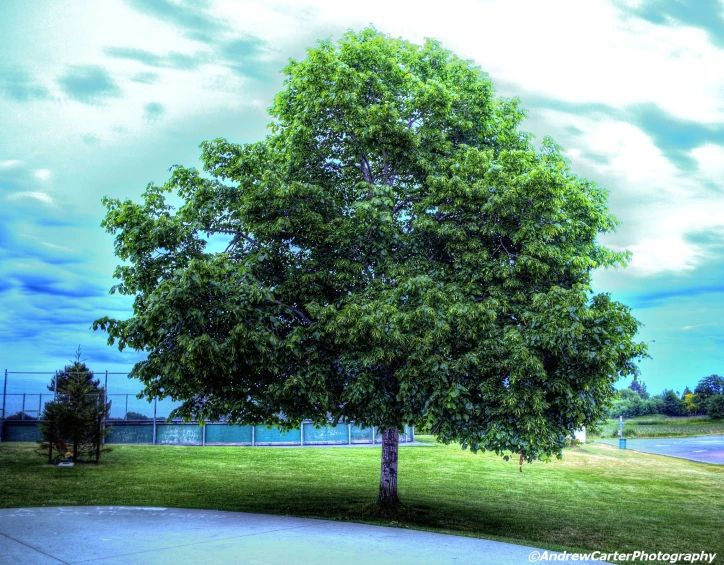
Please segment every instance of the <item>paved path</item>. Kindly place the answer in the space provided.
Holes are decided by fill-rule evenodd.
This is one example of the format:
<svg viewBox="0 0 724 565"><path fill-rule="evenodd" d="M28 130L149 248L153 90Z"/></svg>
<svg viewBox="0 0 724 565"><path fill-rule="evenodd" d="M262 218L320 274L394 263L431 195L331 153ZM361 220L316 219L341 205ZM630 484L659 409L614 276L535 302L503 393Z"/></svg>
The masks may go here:
<svg viewBox="0 0 724 565"><path fill-rule="evenodd" d="M705 436L678 438L627 439L627 449L647 453L657 454L686 459L694 461L718 464L724 464L724 435L710 435ZM618 439L614 440L596 440L599 442L618 446Z"/></svg>
<svg viewBox="0 0 724 565"><path fill-rule="evenodd" d="M63 563L182 565L187 564L314 564L372 564L376 565L435 564L517 565L528 563L533 548L486 540L402 529L350 523L254 514L200 510L131 507L61 507L0 510L0 564L56 565Z"/></svg>

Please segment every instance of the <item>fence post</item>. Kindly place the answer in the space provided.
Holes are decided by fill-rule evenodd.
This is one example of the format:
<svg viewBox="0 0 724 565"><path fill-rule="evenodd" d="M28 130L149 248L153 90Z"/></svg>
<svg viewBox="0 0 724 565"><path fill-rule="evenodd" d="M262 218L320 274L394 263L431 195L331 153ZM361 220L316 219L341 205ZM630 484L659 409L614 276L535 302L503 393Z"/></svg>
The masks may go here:
<svg viewBox="0 0 724 565"><path fill-rule="evenodd" d="M253 423L251 426L251 445L254 446L255 444L255 426Z"/></svg>
<svg viewBox="0 0 724 565"><path fill-rule="evenodd" d="M57 391L58 379L58 375L56 372L56 374L53 381L53 393L54 398L53 399L54 401L57 400Z"/></svg>
<svg viewBox="0 0 724 565"><path fill-rule="evenodd" d="M5 412L6 406L6 401L7 381L7 377L8 373L7 369L5 369L4 374L3 396L2 407L2 419L4 420L6 416Z"/></svg>
<svg viewBox="0 0 724 565"><path fill-rule="evenodd" d="M21 421L25 419L25 407L26 397L26 393L23 393L22 405L21 412Z"/></svg>
<svg viewBox="0 0 724 565"><path fill-rule="evenodd" d="M156 445L157 433L156 421L157 413L157 397L154 397L153 419L153 430L152 445Z"/></svg>
<svg viewBox="0 0 724 565"><path fill-rule="evenodd" d="M302 421L300 427L300 446L303 446L304 444L304 421Z"/></svg>
<svg viewBox="0 0 724 565"><path fill-rule="evenodd" d="M105 435L105 431L107 426L106 415L106 411L105 409L108 403L108 393L107 389L108 377L108 370L105 371L104 390L103 404L104 410L103 410L102 433L103 431L101 440L102 444L106 444Z"/></svg>
<svg viewBox="0 0 724 565"><path fill-rule="evenodd" d="M206 444L206 421L202 422L202 446L205 446Z"/></svg>
<svg viewBox="0 0 724 565"><path fill-rule="evenodd" d="M128 394L124 395L126 396L125 409L124 420L127 420L128 408Z"/></svg>
<svg viewBox="0 0 724 565"><path fill-rule="evenodd" d="M6 409L6 400L7 380L7 376L8 372L5 368L4 377L3 393L2 408L2 418L0 418L0 441L4 440L3 439L4 426L4 422L6 415L5 411Z"/></svg>
<svg viewBox="0 0 724 565"><path fill-rule="evenodd" d="M39 393L39 398L38 413L37 411L38 416L37 418L39 422L41 418L42 396L42 392L40 395Z"/></svg>
<svg viewBox="0 0 724 565"><path fill-rule="evenodd" d="M351 423L348 423L348 444L351 445Z"/></svg>

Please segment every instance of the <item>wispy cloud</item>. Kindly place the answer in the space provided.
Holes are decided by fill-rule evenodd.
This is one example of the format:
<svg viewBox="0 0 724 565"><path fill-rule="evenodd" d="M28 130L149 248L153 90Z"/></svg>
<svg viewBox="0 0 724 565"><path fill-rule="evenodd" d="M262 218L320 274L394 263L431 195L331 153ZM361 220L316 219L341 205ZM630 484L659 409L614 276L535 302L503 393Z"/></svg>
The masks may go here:
<svg viewBox="0 0 724 565"><path fill-rule="evenodd" d="M152 102L144 105L144 119L147 121L153 121L157 120L163 116L165 112L165 109L163 105L157 102Z"/></svg>
<svg viewBox="0 0 724 565"><path fill-rule="evenodd" d="M720 47L724 48L724 7L720 0L646 0L633 7L623 6L626 11L654 24L661 25L668 25L672 23L676 25L689 26L704 30L708 35L711 41Z"/></svg>
<svg viewBox="0 0 724 565"><path fill-rule="evenodd" d="M711 123L704 124L677 118L653 104L644 104L634 106L629 109L630 120L639 127L652 138L658 148L663 152L665 156L683 170L692 170L695 164L689 153L694 148L707 144L724 144L724 124Z"/></svg>
<svg viewBox="0 0 724 565"><path fill-rule="evenodd" d="M150 85L151 84L155 84L159 79L159 75L155 73L149 72L145 72L143 73L139 73L130 78L132 81L137 83Z"/></svg>
<svg viewBox="0 0 724 565"><path fill-rule="evenodd" d="M116 58L131 60L153 67L166 68L170 68L182 70L196 70L206 57L199 55L189 55L177 52L171 52L164 55L160 55L146 50L129 47L108 47L103 51L110 56Z"/></svg>
<svg viewBox="0 0 724 565"><path fill-rule="evenodd" d="M36 200L48 205L53 205L53 200L51 196L43 192L33 191L21 191L19 192L15 192L8 195L7 198L11 200L32 199Z"/></svg>
<svg viewBox="0 0 724 565"><path fill-rule="evenodd" d="M140 12L163 21L176 25L180 31L190 39L206 43L215 41L219 34L229 30L227 23L211 15L207 10L209 3L205 1L182 0L178 2L173 2L169 0L127 0L127 4Z"/></svg>
<svg viewBox="0 0 724 565"><path fill-rule="evenodd" d="M265 81L272 79L278 75L283 64L281 60L277 61L266 61L261 58L270 50L267 42L250 35L219 43L216 47L217 56L231 69L240 76Z"/></svg>
<svg viewBox="0 0 724 565"><path fill-rule="evenodd" d="M711 181L714 187L724 192L724 145L719 145L708 143L707 144L697 147L689 152L690 157L694 159L696 163L698 172L704 177Z"/></svg>
<svg viewBox="0 0 724 565"><path fill-rule="evenodd" d="M0 93L9 99L22 102L48 98L50 94L47 88L39 83L35 77L29 72L22 68L4 68L0 67Z"/></svg>
<svg viewBox="0 0 724 565"><path fill-rule="evenodd" d="M38 179L44 181L48 179L52 176L52 172L50 170L46 169L39 169L35 171L34 172L34 176Z"/></svg>
<svg viewBox="0 0 724 565"><path fill-rule="evenodd" d="M90 65L73 66L63 75L57 79L59 86L69 97L79 102L87 104L98 104L109 98L114 98L120 96L120 89L104 68L100 66Z"/></svg>

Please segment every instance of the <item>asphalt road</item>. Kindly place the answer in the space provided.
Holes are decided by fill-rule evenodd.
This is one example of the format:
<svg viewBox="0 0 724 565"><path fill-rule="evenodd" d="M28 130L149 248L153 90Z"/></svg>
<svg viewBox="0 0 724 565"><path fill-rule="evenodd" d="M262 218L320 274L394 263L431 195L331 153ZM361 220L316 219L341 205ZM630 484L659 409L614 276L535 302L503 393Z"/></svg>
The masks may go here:
<svg viewBox="0 0 724 565"><path fill-rule="evenodd" d="M641 452L675 457L700 462L719 464L724 464L724 435L703 436L680 438L657 438L645 439L627 438L627 449ZM613 440L596 440L602 443L618 446L618 439Z"/></svg>
<svg viewBox="0 0 724 565"><path fill-rule="evenodd" d="M0 563L41 565L78 563L112 565L152 564L157 565L212 564L299 565L351 564L398 565L410 563L435 564L517 565L531 563L531 552L546 550L480 539L396 528L341 522L241 513L200 510L127 507L56 507L56 508L0 509Z"/></svg>

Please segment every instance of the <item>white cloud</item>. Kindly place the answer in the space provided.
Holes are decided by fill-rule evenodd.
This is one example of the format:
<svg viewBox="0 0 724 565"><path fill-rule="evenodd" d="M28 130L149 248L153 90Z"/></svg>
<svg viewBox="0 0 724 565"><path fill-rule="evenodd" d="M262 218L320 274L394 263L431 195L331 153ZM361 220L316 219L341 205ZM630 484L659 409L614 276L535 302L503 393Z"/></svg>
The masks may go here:
<svg viewBox="0 0 724 565"><path fill-rule="evenodd" d="M702 255L701 249L697 246L686 242L679 236L683 234L676 234L666 237L645 239L629 247L629 250L634 254L627 270L630 274L639 275L648 275L668 271L678 272L691 270L695 268L697 261Z"/></svg>
<svg viewBox="0 0 724 565"><path fill-rule="evenodd" d="M238 3L232 0L215 0L209 3L213 15L226 20L237 35L260 37L270 47L265 56L282 62L288 56L299 57L320 38L337 38L348 29L360 29L372 22L379 30L419 43L429 36L440 40L444 46L480 66L507 95L534 96L578 104L602 104L625 110L635 104L652 104L673 116L713 125L724 122L724 51L713 45L704 31L687 26L659 26L626 15L610 0L527 2L449 0L445 10L411 9L408 3L370 0L363 11L354 3L317 0L295 3L274 0ZM32 9L23 37L43 36L43 42L25 42L19 50L35 75L56 78L70 62L105 67L124 93L101 108L51 99L32 102L32 111L7 113L0 118L6 131L12 131L13 155L40 154L57 156L58 161L40 161L49 168L35 171L36 178L46 181L66 157L78 159L69 166L84 170L86 161L69 150L89 139L102 141L104 148L143 151L143 143L162 129L143 119L144 107L155 100L165 108L163 131L173 131L197 117L267 108L272 102L266 88L252 85L212 59L195 70L153 69L159 78L151 84L132 81L144 67L138 62L104 55L106 47L132 47L155 53L176 52L210 58L213 49L188 38L174 25L141 14L118 0L109 0L99 7ZM702 180L720 182L724 177L724 146L705 145L690 152L699 167L699 177L682 174L644 131L632 124L581 109L578 114L550 110L537 112L541 132L552 133L566 149L573 168L611 191L611 201L621 207L612 211L626 222L611 240L615 246L635 251L630 272L639 275L695 269L707 256L706 250L686 240L687 232L724 226L724 219L713 211L724 209L724 198L705 192ZM45 192L15 192L12 198L30 198L52 205L53 199ZM57 197L79 198L77 186L56 187ZM20 166L20 161L0 161L0 168ZM565 129L568 124L583 132L577 135ZM12 150L0 140L0 152ZM226 31L218 40L234 39ZM623 0L632 8L641 1ZM194 148L202 139L188 139ZM246 140L241 130L237 141Z"/></svg>
<svg viewBox="0 0 724 565"><path fill-rule="evenodd" d="M16 200L29 198L34 199L49 205L53 205L53 201L52 197L47 194L42 192L32 191L22 191L20 192L15 192L8 195L7 198L11 200Z"/></svg>
<svg viewBox="0 0 724 565"><path fill-rule="evenodd" d="M26 234L21 234L21 238L30 239L37 242L43 246L53 250L61 251L66 252L72 252L73 250L68 247L59 245L49 242L45 241L37 236Z"/></svg>
<svg viewBox="0 0 724 565"><path fill-rule="evenodd" d="M653 103L675 116L704 123L724 122L724 99L720 96L724 83L724 51L713 45L704 30L683 26L659 26L634 17L626 17L618 7L606 0L557 0L553 2L526 2L450 0L444 10L411 10L406 2L392 3L386 0L370 0L361 11L355 3L315 1L303 5L316 10L301 32L283 24L275 35L274 28L281 19L277 12L289 4L271 1L265 4L273 15L257 22L259 33L277 36L284 44L317 28L323 38L350 28L359 29L372 21L379 30L417 42L432 36L461 56L475 60L496 81L503 81L519 93L536 94L574 103L601 103L623 109L631 104ZM243 21L237 9L237 20Z"/></svg>
<svg viewBox="0 0 724 565"><path fill-rule="evenodd" d="M0 161L0 169L7 169L14 168L20 165L22 163L18 160L3 160L5 161Z"/></svg>
<svg viewBox="0 0 724 565"><path fill-rule="evenodd" d="M724 146L712 144L705 144L690 151L690 155L696 160L699 172L704 177L724 187Z"/></svg>
<svg viewBox="0 0 724 565"><path fill-rule="evenodd" d="M565 153L570 160L573 171L581 173L611 191L611 211L624 222L617 234L605 236L601 241L616 250L632 250L633 256L626 273L635 276L646 276L666 272L674 273L690 271L702 265L711 258L711 253L704 247L688 241L687 234L703 230L719 230L724 228L724 217L720 212L724 207L724 196L703 188L697 179L681 171L660 151L651 138L635 125L602 115L573 114L554 110L537 111L543 127L549 124L556 132L581 131L577 134L567 133L567 149ZM693 151L701 171L705 171L708 178L721 180L724 176L724 147L707 146Z"/></svg>

